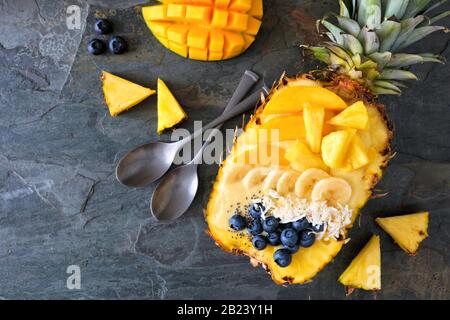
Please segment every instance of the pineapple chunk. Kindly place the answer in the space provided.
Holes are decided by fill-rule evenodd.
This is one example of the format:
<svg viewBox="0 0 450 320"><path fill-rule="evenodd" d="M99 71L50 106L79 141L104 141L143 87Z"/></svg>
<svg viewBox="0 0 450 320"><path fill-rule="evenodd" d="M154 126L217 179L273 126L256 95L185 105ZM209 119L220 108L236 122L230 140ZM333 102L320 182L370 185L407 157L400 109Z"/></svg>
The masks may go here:
<svg viewBox="0 0 450 320"><path fill-rule="evenodd" d="M111 116L116 116L122 112L125 111L141 102L148 97L154 94L155 91L144 87L114 75L105 71L102 71L101 80L105 101L109 109Z"/></svg>
<svg viewBox="0 0 450 320"><path fill-rule="evenodd" d="M339 282L344 285L351 288L357 288L367 290L381 290L381 263L380 240L379 236L373 235L372 237L366 245L352 261L351 263L339 278Z"/></svg>
<svg viewBox="0 0 450 320"><path fill-rule="evenodd" d="M346 163L342 169L349 171L356 170L365 166L369 163L370 159L366 148L364 144L359 135L355 135L350 145L347 158L345 161Z"/></svg>
<svg viewBox="0 0 450 320"><path fill-rule="evenodd" d="M418 249L420 244L428 235L427 228L428 230L429 212L421 212L418 213L400 216L381 218L377 218L376 221L384 231L388 233L403 250L412 255L415 255Z"/></svg>
<svg viewBox="0 0 450 320"><path fill-rule="evenodd" d="M158 79L158 101L157 105L158 109L158 124L157 133L160 134L166 129L171 128L188 117L178 102L172 94L164 82L160 79Z"/></svg>
<svg viewBox="0 0 450 320"><path fill-rule="evenodd" d="M356 133L356 129L348 129L346 130L341 130L333 132L324 137L322 141L322 157L325 164L333 169L340 168L344 167L344 161L348 153L349 147Z"/></svg>
<svg viewBox="0 0 450 320"><path fill-rule="evenodd" d="M324 162L318 155L313 153L308 147L307 145L299 141L286 150L285 158L290 162L290 166L294 169L298 171L302 172L310 168L316 168L321 169L327 171L328 169Z"/></svg>
<svg viewBox="0 0 450 320"><path fill-rule="evenodd" d="M312 105L305 105L303 114L304 118L304 123L306 131L306 140L311 150L316 153L319 153L320 151L322 139L323 127L325 114L325 110L323 107Z"/></svg>
<svg viewBox="0 0 450 320"><path fill-rule="evenodd" d="M348 127L363 130L367 128L368 122L368 113L367 109L362 101L358 101L350 106L328 121L329 124L337 126Z"/></svg>

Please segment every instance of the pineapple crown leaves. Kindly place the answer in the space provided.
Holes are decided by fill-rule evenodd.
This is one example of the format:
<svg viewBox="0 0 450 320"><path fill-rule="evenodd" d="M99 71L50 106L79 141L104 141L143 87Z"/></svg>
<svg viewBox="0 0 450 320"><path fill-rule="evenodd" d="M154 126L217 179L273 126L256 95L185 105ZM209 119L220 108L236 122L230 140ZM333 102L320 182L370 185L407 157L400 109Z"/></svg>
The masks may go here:
<svg viewBox="0 0 450 320"><path fill-rule="evenodd" d="M306 46L316 58L325 63L338 72L347 75L351 78L365 83L375 94L400 94L403 80L417 80L416 76L406 68L415 64L429 62L444 63L445 59L439 55L428 53L404 53L405 49L434 32L439 30L448 31L445 27L432 25L450 14L450 10L433 15L437 8L448 1L440 0L433 3L429 0L339 0L340 10L339 14L329 14L317 22L318 29L322 25L327 31L323 33L331 40L320 46ZM336 18L336 25L329 21L331 17Z"/></svg>

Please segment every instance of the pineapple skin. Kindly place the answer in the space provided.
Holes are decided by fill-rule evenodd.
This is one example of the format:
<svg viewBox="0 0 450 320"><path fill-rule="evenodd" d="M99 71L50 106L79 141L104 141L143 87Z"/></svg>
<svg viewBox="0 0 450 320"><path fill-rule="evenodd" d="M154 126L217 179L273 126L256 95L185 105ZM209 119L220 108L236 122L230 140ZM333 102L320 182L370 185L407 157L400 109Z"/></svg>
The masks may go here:
<svg viewBox="0 0 450 320"><path fill-rule="evenodd" d="M386 133L388 137L386 142L381 148L379 161L370 168L371 174L360 177L355 177L353 181L349 181L353 189L357 188L361 189L362 194L361 196L362 200L358 203L352 218L352 225L359 214L359 210L367 201L371 196L374 187L381 178L382 174L393 154L390 144L393 135L392 128L387 117L384 106L376 102L375 97L368 88L344 75L337 74L336 72L329 70L316 70L309 73L299 74L292 78L288 77L283 74L278 83L274 85L267 98L265 98L250 120L243 129L246 131L259 121L259 116L263 111L268 102L277 91L286 86L318 86L319 84L325 88L332 91L337 94L349 105L359 100L364 100L365 104L371 105L375 107L385 125ZM248 244L243 242L239 248L228 243L227 239L222 239L216 235L210 221L211 217L214 213L213 203L216 197L220 197L218 190L219 183L223 173L223 169L227 159L225 159L219 167L219 171L213 186L204 215L206 221L209 229L205 232L210 235L218 246L224 251L238 255L244 255L249 257L252 265L255 266L261 265L271 276L273 281L277 284L281 285L288 284L302 284L310 282L327 264L331 262L340 251L345 243L344 239L329 245L327 258L321 257L322 261L316 269L314 273L302 278L301 280L297 280L292 275L273 270L277 267L275 262L267 263L259 260L256 254L248 253L250 252ZM332 174L338 177L345 177L347 173L342 170L332 170ZM236 151L237 147L237 143L235 143L230 154ZM366 187L361 188L361 180Z"/></svg>

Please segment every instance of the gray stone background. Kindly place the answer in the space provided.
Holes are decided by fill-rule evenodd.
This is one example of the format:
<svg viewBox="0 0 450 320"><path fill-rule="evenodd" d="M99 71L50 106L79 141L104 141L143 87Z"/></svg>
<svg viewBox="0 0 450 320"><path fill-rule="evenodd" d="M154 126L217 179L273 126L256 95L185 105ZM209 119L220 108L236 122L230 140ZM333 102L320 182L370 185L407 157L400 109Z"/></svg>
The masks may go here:
<svg viewBox="0 0 450 320"><path fill-rule="evenodd" d="M116 118L110 118L102 99L99 77L101 68L144 85L155 87L157 77L164 78L191 118L181 126L191 129L194 120L210 120L219 115L245 69L253 69L271 82L286 70L289 74L312 69L316 63L302 59L299 43L316 43L315 20L336 6L336 1L265 0L265 15L262 29L254 45L244 55L229 61L208 63L186 60L164 49L148 31L140 14L140 1L93 0L89 1L3 0L0 6L0 298L26 298L114 299L118 298L173 299L231 298L280 299L346 299L344 289L336 280L373 231L382 236L382 292L355 292L349 299L449 299L450 147L449 65L428 64L414 68L421 81L412 83L400 98L383 97L396 131L394 146L397 154L377 188L377 192L390 192L385 198L371 200L364 209L360 221L350 233L352 240L329 266L308 285L283 287L275 285L263 270L252 268L246 258L223 253L204 232L206 227L202 213L217 171L217 166L200 167L201 186L195 203L183 218L170 224L157 223L149 214L149 199L153 186L143 189L127 189L116 181L113 172L118 160L129 148L156 139L156 101L155 96ZM422 245L417 257L409 257L373 223L374 217L419 211L431 210L430 236ZM124 36L129 42L130 52L121 56L106 55L94 57L87 54L86 46L93 33L93 22L97 16L106 16L114 22L115 34ZM449 58L449 36L442 33L433 35L417 47L417 51L438 52ZM66 285L66 267L78 264L81 268L81 290L67 290ZM81 30L69 30L66 25L66 7L77 4L81 9ZM240 118L226 124L230 129L240 123ZM169 133L160 138L168 140Z"/></svg>

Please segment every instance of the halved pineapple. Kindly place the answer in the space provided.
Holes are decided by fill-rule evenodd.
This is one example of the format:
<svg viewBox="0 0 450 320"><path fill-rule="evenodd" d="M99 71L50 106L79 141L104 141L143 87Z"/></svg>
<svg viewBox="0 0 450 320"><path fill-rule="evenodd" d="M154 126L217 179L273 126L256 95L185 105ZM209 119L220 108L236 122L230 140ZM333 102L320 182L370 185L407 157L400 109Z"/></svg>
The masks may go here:
<svg viewBox="0 0 450 320"><path fill-rule="evenodd" d="M429 212L421 212L418 213L400 216L381 218L376 218L376 221L394 240L404 251L412 255L416 254L420 244L428 235L427 228L428 230Z"/></svg>
<svg viewBox="0 0 450 320"><path fill-rule="evenodd" d="M346 189L352 190L348 204L353 211L352 222L357 217L359 209L370 197L372 187L378 180L389 157L389 131L383 112L383 108L366 100L370 125L360 132L367 135L368 146L374 149L374 154L367 165L357 170L348 171L331 169L324 164L320 153L314 153L309 149L302 126L297 134L295 124L300 118L293 120L290 116L302 114L303 106L294 112L284 112L289 95L298 90L307 97L314 96L309 90L327 92L326 97L338 96L333 105L339 105L343 101L346 106L364 98L365 94L353 90L350 99L345 93L348 87L347 79L343 82L332 74L326 74L330 80L326 81L312 80L315 74L307 74L294 79L284 77L246 126L244 131L237 139L230 153L220 167L205 213L205 217L209 228L209 232L219 246L227 251L246 255L259 262L271 273L273 280L277 283L304 283L310 281L340 250L345 243L344 239L316 241L310 248L302 248L292 256L292 263L286 267L281 267L274 262L273 255L276 247L269 246L261 252L255 249L246 233L237 233L229 228L229 219L238 206L248 204L252 196L258 196L269 186L277 190L278 186L283 193L287 190L279 182L283 178L296 177L298 181L306 178L300 174L312 168L324 170L318 179L326 178L327 171L331 177L339 178L346 182ZM237 155L251 148L258 148L258 145L248 145L249 141L254 143L258 130L267 128L269 122L271 130L279 128L281 137L295 139L291 141L281 141L280 145L287 145L285 156L289 166L283 164L263 163L265 165L244 163L236 164ZM301 191L290 178L286 186L292 193L307 194L312 192ZM342 110L327 109L329 120ZM334 132L339 131L338 127L329 125L329 131ZM291 175L282 173L293 169L298 173ZM292 125L283 126L284 120L292 121ZM303 97L303 102L313 104ZM263 111L270 105L270 112ZM316 103L320 96L312 98ZM325 74L321 74L320 79L323 80ZM333 185L334 181L330 180L329 185ZM335 94L340 93L344 99ZM353 141L349 138L349 145ZM271 170L260 169L266 167ZM270 144L277 143L271 140ZM276 100L271 99L275 96Z"/></svg>
<svg viewBox="0 0 450 320"><path fill-rule="evenodd" d="M155 91L144 87L102 70L101 80L105 101L109 109L111 116L116 116L120 113L127 110L136 105L155 93Z"/></svg>
<svg viewBox="0 0 450 320"><path fill-rule="evenodd" d="M164 80L158 79L158 100L157 104L158 114L158 122L157 133L160 134L166 129L171 128L183 120L187 118L187 116L181 106L163 81Z"/></svg>
<svg viewBox="0 0 450 320"><path fill-rule="evenodd" d="M339 282L347 287L352 288L368 290L381 290L381 262L380 239L378 235L374 235L356 257L352 261L351 263L339 278Z"/></svg>

